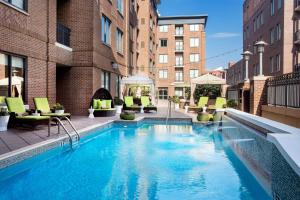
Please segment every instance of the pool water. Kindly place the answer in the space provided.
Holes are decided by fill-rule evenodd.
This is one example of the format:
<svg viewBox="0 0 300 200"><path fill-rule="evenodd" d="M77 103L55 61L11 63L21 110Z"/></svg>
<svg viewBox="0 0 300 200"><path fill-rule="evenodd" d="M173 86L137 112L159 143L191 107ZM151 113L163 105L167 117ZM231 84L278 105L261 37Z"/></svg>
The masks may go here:
<svg viewBox="0 0 300 200"><path fill-rule="evenodd" d="M127 199L135 199L150 200L161 199L174 200L178 199L183 200L203 199L210 200L267 200L272 198L264 190L239 159L235 155L222 136L215 128L187 125L166 125L154 123L149 123L136 126L132 125L128 126L115 124L105 130L98 131L83 139L79 148L73 151L63 151L61 147L0 171L0 200L7 200L21 199L26 200L53 200L58 199L71 200L83 199L87 200L98 199L110 200Z"/></svg>

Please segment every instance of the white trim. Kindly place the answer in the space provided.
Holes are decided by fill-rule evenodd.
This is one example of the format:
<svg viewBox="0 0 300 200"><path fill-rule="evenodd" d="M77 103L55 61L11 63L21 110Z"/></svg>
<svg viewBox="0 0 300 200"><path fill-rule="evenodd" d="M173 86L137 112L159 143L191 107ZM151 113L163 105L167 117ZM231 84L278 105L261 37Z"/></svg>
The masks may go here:
<svg viewBox="0 0 300 200"><path fill-rule="evenodd" d="M73 50L73 49L60 43L56 42L55 41L55 46L59 47L72 52Z"/></svg>
<svg viewBox="0 0 300 200"><path fill-rule="evenodd" d="M28 16L29 16L29 13L27 11L17 7L12 4L9 3L3 0L0 0L0 4L1 3L18 11Z"/></svg>

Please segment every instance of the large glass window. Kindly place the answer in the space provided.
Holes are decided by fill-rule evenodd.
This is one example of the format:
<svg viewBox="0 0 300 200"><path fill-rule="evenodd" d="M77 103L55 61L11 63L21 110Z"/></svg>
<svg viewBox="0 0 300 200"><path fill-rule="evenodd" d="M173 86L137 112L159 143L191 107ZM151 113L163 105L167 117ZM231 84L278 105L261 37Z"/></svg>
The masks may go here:
<svg viewBox="0 0 300 200"><path fill-rule="evenodd" d="M116 97L119 97L120 95L120 88L121 80L121 76L117 76L116 79Z"/></svg>
<svg viewBox="0 0 300 200"><path fill-rule="evenodd" d="M177 70L179 71L175 71L175 81L178 82L183 82L183 71L181 70Z"/></svg>
<svg viewBox="0 0 300 200"><path fill-rule="evenodd" d="M168 63L168 55L162 54L160 55L159 56L159 63L163 63L161 64L165 63Z"/></svg>
<svg viewBox="0 0 300 200"><path fill-rule="evenodd" d="M270 13L272 17L275 13L275 4L274 0L271 0L270 3Z"/></svg>
<svg viewBox="0 0 300 200"><path fill-rule="evenodd" d="M199 59L200 55L198 54L190 54L190 62L192 63L199 62Z"/></svg>
<svg viewBox="0 0 300 200"><path fill-rule="evenodd" d="M167 79L168 77L168 70L159 70L159 78L162 79Z"/></svg>
<svg viewBox="0 0 300 200"><path fill-rule="evenodd" d="M183 88L175 88L175 96L181 97L185 96L183 94Z"/></svg>
<svg viewBox="0 0 300 200"><path fill-rule="evenodd" d="M109 44L109 46L111 42L110 40L111 26L111 22L106 16L102 15L102 40L105 44Z"/></svg>
<svg viewBox="0 0 300 200"><path fill-rule="evenodd" d="M160 47L167 47L168 45L168 40L166 39L160 39Z"/></svg>
<svg viewBox="0 0 300 200"><path fill-rule="evenodd" d="M23 97L24 97L25 87L24 83L25 73L25 59L20 57L13 56L0 53L0 96Z"/></svg>
<svg viewBox="0 0 300 200"><path fill-rule="evenodd" d="M199 31L199 24L191 24L190 27L190 31L192 32Z"/></svg>
<svg viewBox="0 0 300 200"><path fill-rule="evenodd" d="M177 55L175 58L176 61L175 65L178 66L183 66L183 56L181 55Z"/></svg>
<svg viewBox="0 0 300 200"><path fill-rule="evenodd" d="M160 25L159 27L159 31L162 32L168 32L168 26L166 25Z"/></svg>
<svg viewBox="0 0 300 200"><path fill-rule="evenodd" d="M175 47L176 49L174 50L179 51L183 51L184 50L183 41L181 40L177 40L175 43Z"/></svg>
<svg viewBox="0 0 300 200"><path fill-rule="evenodd" d="M110 90L110 73L105 71L102 71L101 76L101 88L106 88L104 89Z"/></svg>
<svg viewBox="0 0 300 200"><path fill-rule="evenodd" d="M199 47L199 38L190 38L190 47Z"/></svg>
<svg viewBox="0 0 300 200"><path fill-rule="evenodd" d="M191 79L198 77L199 73L199 70L195 69L191 69L190 72L190 78L193 78Z"/></svg>
<svg viewBox="0 0 300 200"><path fill-rule="evenodd" d="M124 54L123 53L123 32L119 29L117 28L116 36L116 40L117 52Z"/></svg>
<svg viewBox="0 0 300 200"><path fill-rule="evenodd" d="M123 16L123 13L124 9L123 0L117 0L117 9Z"/></svg>
<svg viewBox="0 0 300 200"><path fill-rule="evenodd" d="M184 27L182 26L176 26L175 29L175 35L178 36L183 36L184 32Z"/></svg>
<svg viewBox="0 0 300 200"><path fill-rule="evenodd" d="M8 2L8 3L13 5L14 6L23 10L27 10L27 0L3 0L7 2Z"/></svg>
<svg viewBox="0 0 300 200"><path fill-rule="evenodd" d="M168 98L168 88L159 88L159 99L163 100L167 100Z"/></svg>

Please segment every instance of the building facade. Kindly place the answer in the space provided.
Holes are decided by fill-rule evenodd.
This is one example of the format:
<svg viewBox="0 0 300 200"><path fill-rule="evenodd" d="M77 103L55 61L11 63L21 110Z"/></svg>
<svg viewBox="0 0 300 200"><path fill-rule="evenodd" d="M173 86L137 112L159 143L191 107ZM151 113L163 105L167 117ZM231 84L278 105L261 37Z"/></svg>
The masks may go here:
<svg viewBox="0 0 300 200"><path fill-rule="evenodd" d="M78 1L64 0L34 1L26 0L14 1L0 0L0 83L0 96L17 96L22 97L25 103L29 104L33 108L33 97L48 97L51 104L59 102L65 106L66 110L75 114L85 114L95 91L102 87L109 89L113 97L119 95L121 77L133 74L136 69L137 46L136 42L138 23L137 12L138 6L136 1L110 0L94 0Z"/></svg>
<svg viewBox="0 0 300 200"><path fill-rule="evenodd" d="M293 19L295 6L294 5L294 0L285 1L283 0L245 0L243 7L243 18L244 39L243 43L244 51L251 51L253 54L249 62L249 74L250 78L259 74L259 55L257 47L253 44L262 40L269 44L265 47L265 51L263 55L263 75L268 76L275 76L295 71L295 62L293 58L294 44L293 38L295 34Z"/></svg>
<svg viewBox="0 0 300 200"><path fill-rule="evenodd" d="M156 84L158 92L159 99L167 99L167 97L175 95L181 97L186 97L186 88L190 88L190 80L199 76L205 73L205 49L206 41L205 28L207 20L207 15L200 15L198 16L185 16L165 17L161 17L158 19L157 38L158 47L157 56Z"/></svg>

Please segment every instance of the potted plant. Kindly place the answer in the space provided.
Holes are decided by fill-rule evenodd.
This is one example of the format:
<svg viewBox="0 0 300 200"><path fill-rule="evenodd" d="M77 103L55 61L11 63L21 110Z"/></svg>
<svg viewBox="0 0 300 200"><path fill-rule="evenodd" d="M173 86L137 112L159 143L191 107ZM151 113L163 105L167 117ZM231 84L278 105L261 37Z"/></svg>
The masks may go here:
<svg viewBox="0 0 300 200"><path fill-rule="evenodd" d="M123 104L124 104L123 100L119 99L121 98L115 97L114 102L116 110L117 115L118 114L121 114L122 112Z"/></svg>
<svg viewBox="0 0 300 200"><path fill-rule="evenodd" d="M6 131L7 129L8 124L10 115L9 116L9 112L8 112L7 108L1 108L0 111L0 131Z"/></svg>
<svg viewBox="0 0 300 200"><path fill-rule="evenodd" d="M178 96L173 96L172 101L173 102L175 106L175 110L178 110L179 108L180 100Z"/></svg>
<svg viewBox="0 0 300 200"><path fill-rule="evenodd" d="M63 105L59 104L61 103L57 103L53 105L53 110L54 110L56 114L64 114L64 110L65 110Z"/></svg>
<svg viewBox="0 0 300 200"><path fill-rule="evenodd" d="M227 100L227 107L231 108L235 108L236 109L238 105L237 104L235 100L232 99L228 99L230 100Z"/></svg>

